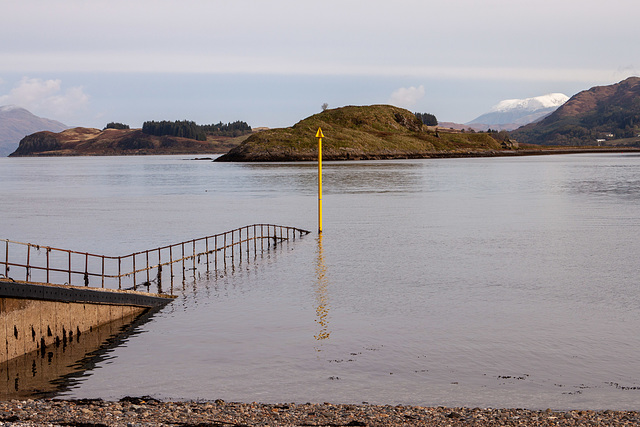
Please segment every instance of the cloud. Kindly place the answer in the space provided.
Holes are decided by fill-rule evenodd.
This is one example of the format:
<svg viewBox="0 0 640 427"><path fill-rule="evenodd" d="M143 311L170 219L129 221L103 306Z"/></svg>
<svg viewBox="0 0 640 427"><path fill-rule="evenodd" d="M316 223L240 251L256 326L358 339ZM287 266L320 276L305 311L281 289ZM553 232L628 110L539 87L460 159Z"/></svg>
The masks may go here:
<svg viewBox="0 0 640 427"><path fill-rule="evenodd" d="M407 88L402 87L393 92L390 97L388 102L393 105L406 108L414 106L419 100L423 98L425 94L425 90L423 85L416 87L412 86Z"/></svg>
<svg viewBox="0 0 640 427"><path fill-rule="evenodd" d="M84 92L82 87L72 87L63 91L62 86L62 81L58 79L42 80L44 79L23 77L16 86L12 88L8 94L4 95L0 95L0 105L16 105L27 109L34 113L62 119L72 117L74 113L86 107L89 101L89 96Z"/></svg>
<svg viewBox="0 0 640 427"><path fill-rule="evenodd" d="M227 54L205 55L198 52L164 52L131 50L67 52L63 51L35 52L4 52L0 51L0 73L63 73L72 72L97 73L201 74L285 75L290 76L387 77L412 78L418 80L433 79L489 81L560 82L595 84L610 84L628 77L628 69L637 71L637 68L619 68L564 66L550 68L541 65L531 66L524 64L520 66L496 66L440 64L434 65L402 63L395 64L372 62L364 64L355 61L326 58L318 62L315 58L302 56L294 58L283 55L270 55L264 52L248 55Z"/></svg>

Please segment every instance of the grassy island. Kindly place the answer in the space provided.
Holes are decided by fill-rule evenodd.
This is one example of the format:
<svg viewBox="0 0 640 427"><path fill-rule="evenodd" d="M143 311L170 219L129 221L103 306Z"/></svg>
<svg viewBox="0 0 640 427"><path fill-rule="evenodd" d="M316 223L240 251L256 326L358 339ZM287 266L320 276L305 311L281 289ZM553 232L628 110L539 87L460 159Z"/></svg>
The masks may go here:
<svg viewBox="0 0 640 427"><path fill-rule="evenodd" d="M501 135L493 133L469 133L432 126L425 126L411 111L388 105L375 105L371 106L350 106L326 110L305 119L288 128L273 129L256 133L225 155L216 160L221 161L303 161L317 159L317 145L316 132L319 127L323 130L325 137L323 141L323 159L334 160L390 159L498 155L507 152L512 153L520 149L518 144Z"/></svg>

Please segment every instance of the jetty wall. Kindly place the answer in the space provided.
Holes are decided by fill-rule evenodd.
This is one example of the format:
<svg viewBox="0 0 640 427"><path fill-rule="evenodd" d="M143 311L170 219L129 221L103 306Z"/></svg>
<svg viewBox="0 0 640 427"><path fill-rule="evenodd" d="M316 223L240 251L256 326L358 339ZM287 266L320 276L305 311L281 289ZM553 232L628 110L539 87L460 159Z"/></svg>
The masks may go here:
<svg viewBox="0 0 640 427"><path fill-rule="evenodd" d="M38 350L44 353L47 348L64 346L78 336L102 325L121 319L139 315L150 308L165 305L173 298L130 291L118 291L70 286L23 283L0 280L0 363L4 362L31 352Z"/></svg>
<svg viewBox="0 0 640 427"><path fill-rule="evenodd" d="M75 378L104 358L108 350L122 343L137 326L148 321L155 309L151 309L147 313L126 317L92 328L80 334L74 333L73 338L61 343L58 347L54 344L46 347L44 352L39 349L11 359L0 364L0 401L15 399L23 400L28 399L53 397L73 384Z"/></svg>

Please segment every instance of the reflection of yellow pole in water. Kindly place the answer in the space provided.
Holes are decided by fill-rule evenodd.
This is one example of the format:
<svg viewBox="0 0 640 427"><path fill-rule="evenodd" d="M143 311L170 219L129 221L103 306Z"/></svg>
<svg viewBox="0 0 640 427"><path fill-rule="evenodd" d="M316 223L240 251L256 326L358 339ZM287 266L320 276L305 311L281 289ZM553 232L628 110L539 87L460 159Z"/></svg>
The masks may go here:
<svg viewBox="0 0 640 427"><path fill-rule="evenodd" d="M328 329L328 317L329 313L328 296L328 285L326 277L326 269L323 256L322 234L319 234L318 239L318 254L316 270L317 275L316 298L317 305L316 312L317 317L316 321L320 326L320 332L313 337L319 341L324 340L329 338L330 332Z"/></svg>
<svg viewBox="0 0 640 427"><path fill-rule="evenodd" d="M315 137L318 138L318 233L321 234L322 232L322 139L324 136L320 127L319 127Z"/></svg>

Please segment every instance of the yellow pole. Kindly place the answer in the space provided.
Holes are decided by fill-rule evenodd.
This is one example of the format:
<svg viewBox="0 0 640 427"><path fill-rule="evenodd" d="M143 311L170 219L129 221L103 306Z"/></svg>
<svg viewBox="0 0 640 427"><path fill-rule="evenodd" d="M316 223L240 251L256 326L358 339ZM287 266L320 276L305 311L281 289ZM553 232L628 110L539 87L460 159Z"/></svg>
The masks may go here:
<svg viewBox="0 0 640 427"><path fill-rule="evenodd" d="M320 127L319 127L315 137L318 138L318 233L322 235L322 139L324 136Z"/></svg>

